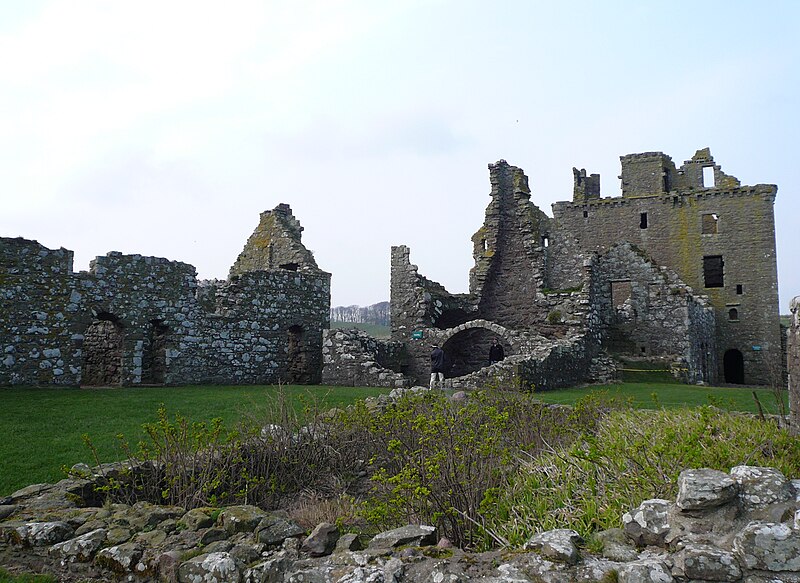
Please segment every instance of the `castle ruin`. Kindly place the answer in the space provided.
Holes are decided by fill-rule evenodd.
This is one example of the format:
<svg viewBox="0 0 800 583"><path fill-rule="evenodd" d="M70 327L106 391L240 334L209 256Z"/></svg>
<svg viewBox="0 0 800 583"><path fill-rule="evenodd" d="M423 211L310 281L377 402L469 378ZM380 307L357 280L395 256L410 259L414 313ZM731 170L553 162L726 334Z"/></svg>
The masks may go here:
<svg viewBox="0 0 800 583"><path fill-rule="evenodd" d="M573 200L552 204L552 218L533 204L526 174L503 160L490 165L491 198L482 227L472 237L474 265L469 274L469 293L454 294L418 273L406 245L391 248L391 340L387 343L354 331L329 330L330 274L321 270L301 241L302 228L286 204L265 213L224 281L198 281L194 266L164 259L112 252L93 261L88 272L72 272L72 251L47 249L35 241L0 237L0 385L117 385L294 383L363 386L404 386L427 383L431 344L443 346L448 359L448 384L453 387L501 385L545 389L614 378L614 357L657 359L685 383L782 385L784 362L779 318L773 206L777 189L775 185L744 186L717 165L708 149L701 149L679 168L661 151L621 156L622 196L601 198L599 175L574 168ZM489 364L488 349L495 338L507 348L505 360Z"/></svg>
<svg viewBox="0 0 800 583"><path fill-rule="evenodd" d="M0 237L0 385L77 385L90 386L289 383L311 384L320 382L322 331L329 327L330 275L318 268L311 253L301 244L301 227L286 204L261 214L260 222L231 269L228 280L197 281L195 267L178 261L112 252L91 262L89 272L72 272L73 251L47 248L32 240Z"/></svg>
<svg viewBox="0 0 800 583"><path fill-rule="evenodd" d="M449 358L451 387L465 387L512 381L522 387L553 388L609 377L608 354L632 358L658 358L680 379L692 383L773 384L783 372L779 316L773 206L777 189L775 185L742 186L736 178L724 173L707 148L700 150L679 168L661 151L621 156L622 197L601 198L599 175L574 168L573 200L552 204L552 219L530 201L531 192L525 172L502 160L490 166L491 198L482 227L472 237L474 261L467 294L454 294L418 273L405 245L391 249L391 339L405 347L407 358L403 372L416 384L427 384L431 344L440 344ZM495 337L507 347L505 361L488 366L488 347Z"/></svg>

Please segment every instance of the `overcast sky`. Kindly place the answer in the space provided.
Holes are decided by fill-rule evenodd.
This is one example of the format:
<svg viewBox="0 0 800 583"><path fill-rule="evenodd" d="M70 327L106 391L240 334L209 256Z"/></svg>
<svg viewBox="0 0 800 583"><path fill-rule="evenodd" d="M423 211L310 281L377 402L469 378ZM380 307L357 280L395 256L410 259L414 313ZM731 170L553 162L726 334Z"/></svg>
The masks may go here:
<svg viewBox="0 0 800 583"><path fill-rule="evenodd" d="M113 251L165 257L195 265L200 278L224 278L264 211L287 202L305 229L302 239L323 269L332 273L332 305L369 304L389 299L390 246L406 243L421 273L455 293L466 292L472 259L470 237L481 226L490 191L487 165L501 158L527 171L535 204L551 215L551 202L571 199L573 165L601 175L602 196L619 196L619 155L658 150L670 155L678 166L706 145L724 170L746 184L777 183L776 215L781 313L800 289L796 252L800 247L799 81L800 72L800 1L714 1L624 2L344 0L221 1L0 0L0 236L34 238L47 247L75 250L75 271L88 269L90 258Z"/></svg>

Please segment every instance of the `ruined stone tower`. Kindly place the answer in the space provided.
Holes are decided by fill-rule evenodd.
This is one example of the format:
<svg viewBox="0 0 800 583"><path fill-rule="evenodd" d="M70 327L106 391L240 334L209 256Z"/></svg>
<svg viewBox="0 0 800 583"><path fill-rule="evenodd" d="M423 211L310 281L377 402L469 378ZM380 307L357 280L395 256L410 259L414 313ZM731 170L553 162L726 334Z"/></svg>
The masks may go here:
<svg viewBox="0 0 800 583"><path fill-rule="evenodd" d="M777 190L776 185L741 186L737 179L724 173L705 147L677 169L669 156L657 152L621 156L622 198L587 198L553 204L554 225L548 260L548 279L552 288L569 287L578 283L575 272L589 254L603 252L621 241L631 242L655 264L669 268L697 293L707 296L716 316L715 332L718 382L770 384L781 374L781 347L778 302L777 271L773 206ZM651 350L647 343L640 343L633 351L646 356Z"/></svg>
<svg viewBox="0 0 800 583"><path fill-rule="evenodd" d="M524 385L543 388L568 385L597 376L598 356L606 351L629 357L656 357L668 361L674 374L689 382L771 384L782 371L773 208L776 185L741 186L735 177L725 174L706 147L677 169L670 157L658 151L621 156L622 197L601 198L599 175L574 168L573 200L553 204L553 219L533 205L526 175L503 160L490 165L491 198L483 225L472 238L474 260L468 294L450 294L440 285L420 275L411 261L408 247L393 247L391 297L392 339L405 344L409 355L408 374L417 382L424 382L430 342L436 340L452 356L452 386L470 386L507 372ZM511 355L502 367L479 360L492 338L502 338Z"/></svg>

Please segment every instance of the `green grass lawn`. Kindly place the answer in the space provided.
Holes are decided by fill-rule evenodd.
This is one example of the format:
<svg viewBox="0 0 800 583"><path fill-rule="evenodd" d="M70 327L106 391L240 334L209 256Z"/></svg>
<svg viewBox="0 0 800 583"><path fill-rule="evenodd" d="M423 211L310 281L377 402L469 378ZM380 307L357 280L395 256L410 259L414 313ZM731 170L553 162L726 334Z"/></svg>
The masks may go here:
<svg viewBox="0 0 800 583"><path fill-rule="evenodd" d="M695 407L705 405L712 405L726 410L758 413L758 408L754 394L756 394L765 414L788 413L788 397L786 391L782 391L783 410L780 409L780 403L774 392L765 388L699 386L661 382L650 383L636 382L626 382L602 387L594 386L542 392L538 394L542 400L549 403L572 404L593 391L600 391L611 397L620 399L638 408L656 408L660 407L671 408L683 406Z"/></svg>
<svg viewBox="0 0 800 583"><path fill-rule="evenodd" d="M363 323L339 322L330 322L330 329L348 329L357 328L363 330L372 336L376 338L386 339L390 337L390 327L375 324Z"/></svg>
<svg viewBox="0 0 800 583"><path fill-rule="evenodd" d="M263 409L265 416L268 402L277 395L278 388L273 386L193 386L185 387L79 389L75 388L0 388L0 409L2 416L0 427L0 496L7 495L20 488L34 483L58 481L64 477L61 467L81 462L96 465L91 453L80 436L87 433L97 449L102 463L124 458L115 435L123 434L133 446L144 436L141 425L156 421L159 406L163 403L172 419L177 413L193 421L208 421L218 416L231 426L246 413L257 413ZM283 391L300 407L315 400L326 408L341 406L362 398L388 392L388 389L370 388L284 386Z"/></svg>
<svg viewBox="0 0 800 583"><path fill-rule="evenodd" d="M262 410L265 422L267 405L279 390L273 386L193 386L185 387L81 389L73 388L0 388L0 406L4 420L0 426L0 496L9 494L19 488L38 482L54 482L64 477L61 467L83 462L94 465L95 461L80 437L87 433L97 449L102 463L124 458L115 436L122 433L133 446L143 437L142 425L156 420L159 406L163 403L172 419L177 413L193 421L208 421L218 416L232 427L245 413L256 414ZM753 391L757 393L766 413L778 412L775 395L770 390L735 387L701 387L663 382L627 382L614 385L543 392L539 395L545 402L571 404L592 391L601 391L642 408L713 405L730 410L757 412ZM322 408L341 406L362 398L388 392L388 389L366 388L286 386L282 390L299 406L317 399Z"/></svg>

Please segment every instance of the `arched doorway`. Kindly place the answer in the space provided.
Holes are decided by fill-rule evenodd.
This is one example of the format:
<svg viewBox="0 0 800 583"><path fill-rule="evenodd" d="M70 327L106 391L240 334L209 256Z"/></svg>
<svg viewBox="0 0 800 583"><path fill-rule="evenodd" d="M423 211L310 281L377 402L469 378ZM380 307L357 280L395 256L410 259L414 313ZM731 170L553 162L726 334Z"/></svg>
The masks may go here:
<svg viewBox="0 0 800 583"><path fill-rule="evenodd" d="M735 384L744 384L744 362L742 353L736 349L730 349L725 352L723 360L724 374L725 382Z"/></svg>
<svg viewBox="0 0 800 583"><path fill-rule="evenodd" d="M163 385L165 383L166 365L166 348L169 329L160 319L155 319L150 321L150 325L145 340L143 348L141 384Z"/></svg>
<svg viewBox="0 0 800 583"><path fill-rule="evenodd" d="M291 384L311 384L313 379L309 369L305 332L302 326L294 325L288 329L288 337L287 368L286 381Z"/></svg>
<svg viewBox="0 0 800 583"><path fill-rule="evenodd" d="M504 346L506 357L511 353L507 342L500 336L485 328L479 327L473 327L459 332L449 338L442 347L445 353L447 370L446 377L459 377L476 371L489 365L489 349L494 339L498 339L500 344Z"/></svg>
<svg viewBox="0 0 800 583"><path fill-rule="evenodd" d="M118 386L122 384L122 368L124 334L123 327L115 315L103 312L97 315L97 319L89 325L84 335L83 349L84 359L81 377L81 384L91 386Z"/></svg>

